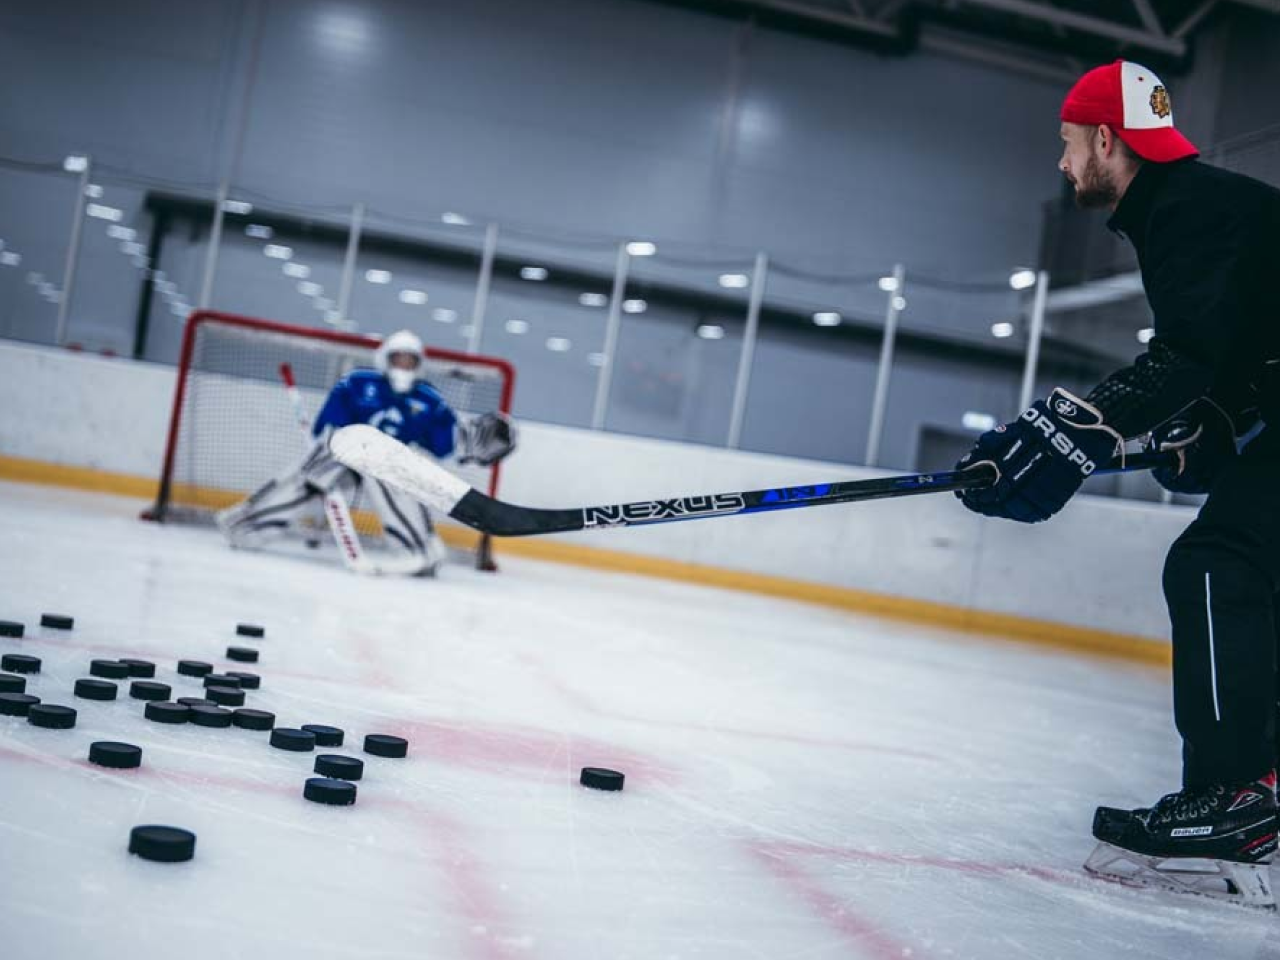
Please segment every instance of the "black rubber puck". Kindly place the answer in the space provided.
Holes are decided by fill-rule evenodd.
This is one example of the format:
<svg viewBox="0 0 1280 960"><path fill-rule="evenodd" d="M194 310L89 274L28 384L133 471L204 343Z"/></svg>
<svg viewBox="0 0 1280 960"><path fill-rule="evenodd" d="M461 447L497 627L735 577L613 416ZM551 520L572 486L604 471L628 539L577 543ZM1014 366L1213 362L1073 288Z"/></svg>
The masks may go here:
<svg viewBox="0 0 1280 960"><path fill-rule="evenodd" d="M275 723L275 714L265 711L246 708L241 708L234 711L233 722L238 727L251 730L269 730L273 728Z"/></svg>
<svg viewBox="0 0 1280 960"><path fill-rule="evenodd" d="M300 729L286 728L277 728L271 733L270 745L278 749L296 752L309 752L315 749L316 742L315 736L311 733Z"/></svg>
<svg viewBox="0 0 1280 960"><path fill-rule="evenodd" d="M74 625L74 617L51 613L42 613L40 622L41 626L57 629L68 630L72 629Z"/></svg>
<svg viewBox="0 0 1280 960"><path fill-rule="evenodd" d="M106 680L90 679L80 679L75 682L74 695L79 698L100 701L111 701L117 698L118 689L116 684Z"/></svg>
<svg viewBox="0 0 1280 960"><path fill-rule="evenodd" d="M23 693L0 693L0 715L11 716L27 716L31 707L41 702L39 697Z"/></svg>
<svg viewBox="0 0 1280 960"><path fill-rule="evenodd" d="M161 701L147 703L144 712L146 719L159 723L170 724L182 724L189 721L191 708L174 702Z"/></svg>
<svg viewBox="0 0 1280 960"><path fill-rule="evenodd" d="M407 756L408 743L405 739L389 735L372 734L365 736L364 745L364 751L373 755L386 758L403 758Z"/></svg>
<svg viewBox="0 0 1280 960"><path fill-rule="evenodd" d="M118 769L129 769L141 766L142 751L140 747L126 743L101 741L91 744L88 759L93 763L101 766Z"/></svg>
<svg viewBox="0 0 1280 960"><path fill-rule="evenodd" d="M207 688L214 686L228 687L234 689L241 689L241 679L225 674L211 673L203 677L203 686Z"/></svg>
<svg viewBox="0 0 1280 960"><path fill-rule="evenodd" d="M116 660L96 659L91 661L89 671L92 676L110 679L126 679L129 675L129 669L128 665Z"/></svg>
<svg viewBox="0 0 1280 960"><path fill-rule="evenodd" d="M183 697L177 699L177 703L190 707L216 707L217 705L212 701L207 699L195 697Z"/></svg>
<svg viewBox="0 0 1280 960"><path fill-rule="evenodd" d="M608 791L622 791L624 782L624 775L619 772L603 768L585 767L581 769L580 780L581 784L592 789Z"/></svg>
<svg viewBox="0 0 1280 960"><path fill-rule="evenodd" d="M40 703L31 706L27 715L29 723L33 726L50 729L71 729L76 725L77 713L75 709L64 706Z"/></svg>
<svg viewBox="0 0 1280 960"><path fill-rule="evenodd" d="M304 797L313 802L330 805L350 805L355 803L357 794L357 788L355 784L344 780L327 778L309 778L306 782L304 788Z"/></svg>
<svg viewBox="0 0 1280 960"><path fill-rule="evenodd" d="M330 754L322 754L317 756L315 760L314 771L325 777L351 781L356 781L362 779L364 765L362 759Z"/></svg>
<svg viewBox="0 0 1280 960"><path fill-rule="evenodd" d="M211 686L206 691L206 698L219 705L239 707L245 703L245 694L243 690L222 686Z"/></svg>
<svg viewBox="0 0 1280 960"><path fill-rule="evenodd" d="M126 665L129 671L129 676L135 678L153 678L157 669L153 662L143 660L127 658L121 658L119 662Z"/></svg>
<svg viewBox="0 0 1280 960"><path fill-rule="evenodd" d="M333 747L342 746L346 735L342 729L330 726L317 724L303 724L300 729L314 734L316 745L322 747Z"/></svg>
<svg viewBox="0 0 1280 960"><path fill-rule="evenodd" d="M41 669L41 661L38 657L20 654L6 654L0 657L0 670L9 671L15 673L28 674L39 673Z"/></svg>
<svg viewBox="0 0 1280 960"><path fill-rule="evenodd" d="M189 721L194 725L211 728L229 728L233 723L233 712L213 705L193 706L189 708L190 712Z"/></svg>
<svg viewBox="0 0 1280 960"><path fill-rule="evenodd" d="M177 667L177 671L180 675L195 677L202 677L207 675L213 671L213 665L205 662L190 660L179 660Z"/></svg>
<svg viewBox="0 0 1280 960"><path fill-rule="evenodd" d="M259 638L265 637L265 629L261 626L244 623L239 623L236 628L236 634L240 636Z"/></svg>
<svg viewBox="0 0 1280 960"><path fill-rule="evenodd" d="M227 648L226 655L228 659L239 662L252 663L258 662L259 656L259 651L251 648L239 647L232 646Z"/></svg>
<svg viewBox="0 0 1280 960"><path fill-rule="evenodd" d="M136 827L130 833L129 852L149 861L174 863L189 861L195 855L196 835L189 831L173 827L148 825Z"/></svg>
<svg viewBox="0 0 1280 960"><path fill-rule="evenodd" d="M27 680L22 676L10 674L0 674L0 693L21 693L25 692Z"/></svg>
<svg viewBox="0 0 1280 960"><path fill-rule="evenodd" d="M151 681L139 680L132 682L130 689L130 696L135 699L146 701L165 701L169 699L172 693L171 687L167 684Z"/></svg>
<svg viewBox="0 0 1280 960"><path fill-rule="evenodd" d="M4 620L0 620L0 636L7 637L20 638L24 636L24 625L23 623Z"/></svg>
<svg viewBox="0 0 1280 960"><path fill-rule="evenodd" d="M246 690L259 689L261 685L261 678L258 674L236 671L226 671L225 676L237 679L241 688Z"/></svg>

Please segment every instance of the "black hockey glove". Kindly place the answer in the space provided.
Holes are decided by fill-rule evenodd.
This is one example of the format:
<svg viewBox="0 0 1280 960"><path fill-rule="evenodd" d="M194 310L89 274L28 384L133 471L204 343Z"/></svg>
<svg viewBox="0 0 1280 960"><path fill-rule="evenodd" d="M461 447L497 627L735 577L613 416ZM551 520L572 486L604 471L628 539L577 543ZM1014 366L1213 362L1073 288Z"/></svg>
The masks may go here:
<svg viewBox="0 0 1280 960"><path fill-rule="evenodd" d="M1047 520L1061 510L1099 463L1105 463L1123 447L1123 437L1103 423L1100 411L1064 390L1057 388L1046 401L1037 401L1015 421L981 435L971 452L958 462L957 470L985 462L995 467L999 479L992 486L958 491L957 495L967 508L984 515L1031 523Z"/></svg>
<svg viewBox="0 0 1280 960"><path fill-rule="evenodd" d="M1145 451L1174 454L1173 463L1153 469L1152 475L1162 487L1175 493L1206 494L1221 472L1237 455L1234 423L1225 411L1206 396L1194 402L1181 412L1152 431L1145 445Z"/></svg>
<svg viewBox="0 0 1280 960"><path fill-rule="evenodd" d="M465 423L459 423L460 442L459 462L463 464L474 462L487 467L511 454L516 445L516 430L509 418L497 411L480 415Z"/></svg>

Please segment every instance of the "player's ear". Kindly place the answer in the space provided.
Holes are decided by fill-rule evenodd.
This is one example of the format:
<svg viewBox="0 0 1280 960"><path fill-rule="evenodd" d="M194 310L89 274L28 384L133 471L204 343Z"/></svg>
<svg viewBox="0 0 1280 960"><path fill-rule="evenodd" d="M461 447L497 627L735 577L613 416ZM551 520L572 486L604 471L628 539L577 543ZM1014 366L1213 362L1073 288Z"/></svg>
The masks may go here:
<svg viewBox="0 0 1280 960"><path fill-rule="evenodd" d="M1110 156L1115 146L1115 134L1113 129L1108 125L1104 124L1100 124L1097 128L1095 141L1103 157L1106 158Z"/></svg>

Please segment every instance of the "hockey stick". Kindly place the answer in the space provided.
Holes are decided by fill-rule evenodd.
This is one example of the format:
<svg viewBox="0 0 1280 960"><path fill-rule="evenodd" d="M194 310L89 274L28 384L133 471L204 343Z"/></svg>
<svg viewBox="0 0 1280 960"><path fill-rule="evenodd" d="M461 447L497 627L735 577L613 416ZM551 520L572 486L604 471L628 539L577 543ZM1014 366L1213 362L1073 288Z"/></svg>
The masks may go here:
<svg viewBox="0 0 1280 960"><path fill-rule="evenodd" d="M337 430L329 439L330 451L341 462L363 474L374 476L461 522L493 536L522 536L622 526L633 526L808 507L961 490L991 485L997 479L993 468L979 464L965 470L779 488L677 497L669 499L566 509L529 508L492 499L373 427L354 425ZM1110 463L1096 471L1100 474L1148 469L1166 462L1166 455L1136 454Z"/></svg>

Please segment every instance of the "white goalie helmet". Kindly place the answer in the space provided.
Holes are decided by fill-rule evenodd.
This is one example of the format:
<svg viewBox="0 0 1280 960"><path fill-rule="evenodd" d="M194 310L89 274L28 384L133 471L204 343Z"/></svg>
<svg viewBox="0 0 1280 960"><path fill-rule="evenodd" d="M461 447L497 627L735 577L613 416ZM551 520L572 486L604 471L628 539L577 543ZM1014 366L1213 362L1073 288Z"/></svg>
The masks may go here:
<svg viewBox="0 0 1280 960"><path fill-rule="evenodd" d="M393 390L402 394L410 392L418 379L423 357L423 343L417 335L408 330L400 330L384 339L377 349L375 361L377 368L388 380Z"/></svg>

